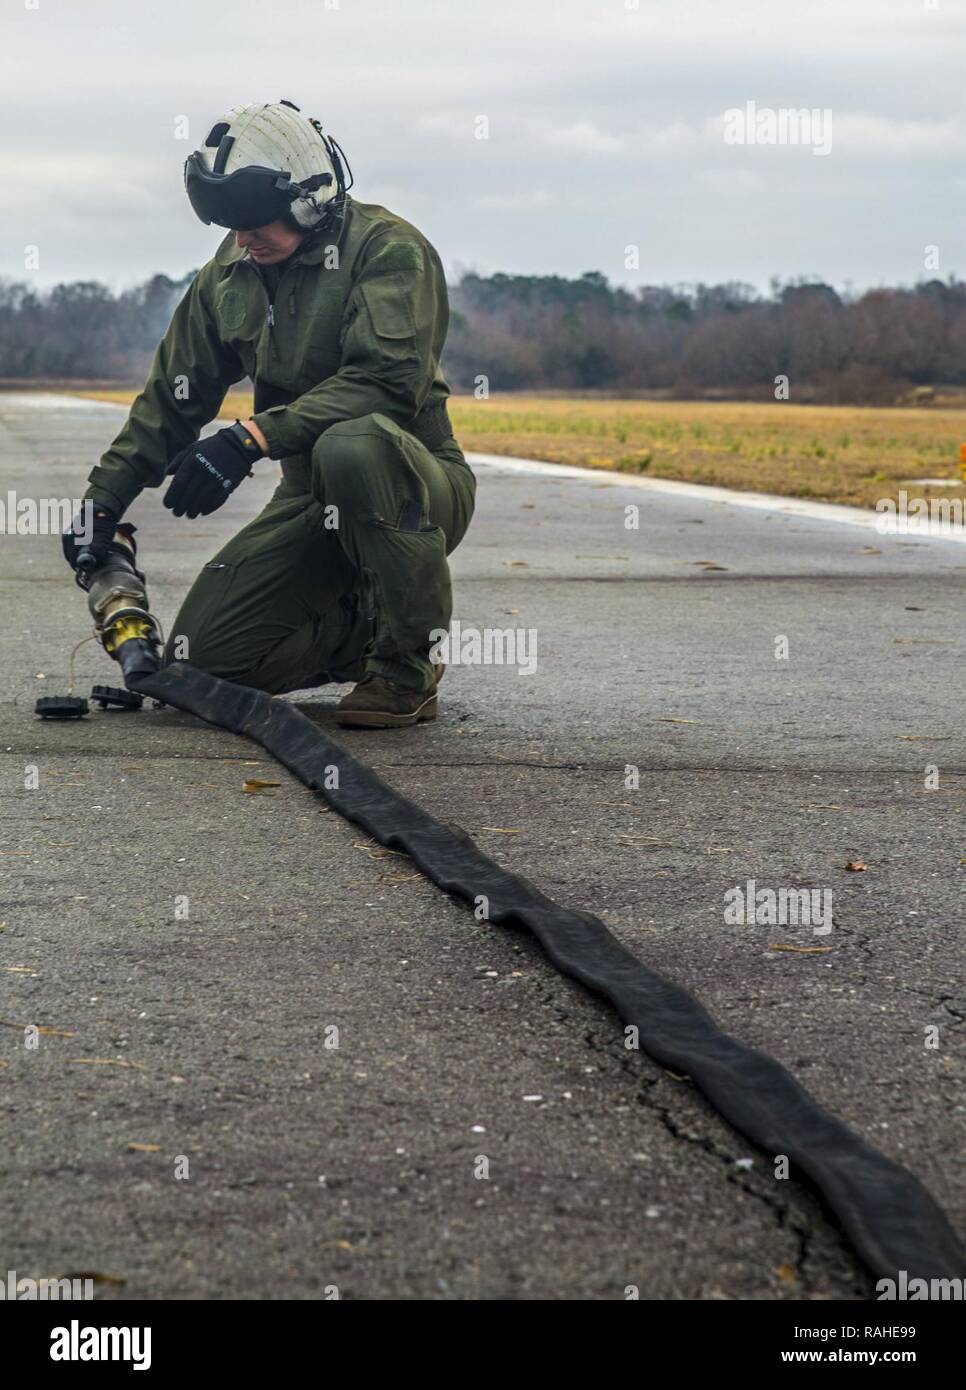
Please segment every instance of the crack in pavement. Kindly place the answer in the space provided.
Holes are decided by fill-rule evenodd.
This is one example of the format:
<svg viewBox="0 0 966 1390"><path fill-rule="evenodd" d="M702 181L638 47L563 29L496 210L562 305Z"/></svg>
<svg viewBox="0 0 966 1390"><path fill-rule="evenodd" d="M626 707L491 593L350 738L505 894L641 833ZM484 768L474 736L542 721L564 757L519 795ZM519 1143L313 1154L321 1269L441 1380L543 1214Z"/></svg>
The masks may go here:
<svg viewBox="0 0 966 1390"><path fill-rule="evenodd" d="M696 1132L675 1114L673 1104L655 1098L651 1091L663 1083L663 1075L648 1077L640 1075L641 1060L659 1073L668 1073L645 1052L634 1050L633 1058L617 1039L601 1040L596 1032L584 1025L583 1038L586 1046L601 1060L605 1059L631 1077L637 1089L635 1099L640 1106L655 1115L671 1138L686 1143L695 1153L706 1155L714 1161L717 1170L725 1169L725 1180L762 1204L768 1212L777 1230L789 1235L796 1245L792 1265L805 1297L818 1289L806 1267L815 1241L815 1233L808 1215L791 1200L781 1200L772 1192L755 1183L735 1167L740 1159L709 1135ZM541 1004L552 1011L557 1022L569 1027L579 1023L561 1003L553 979L544 982L533 978L532 985ZM846 1241L836 1226L828 1221L827 1230L843 1263L849 1267L853 1289L858 1297L867 1296L860 1269ZM714 1115L710 1105L690 1083L687 1095L703 1109ZM806 1191L815 1196L809 1184Z"/></svg>

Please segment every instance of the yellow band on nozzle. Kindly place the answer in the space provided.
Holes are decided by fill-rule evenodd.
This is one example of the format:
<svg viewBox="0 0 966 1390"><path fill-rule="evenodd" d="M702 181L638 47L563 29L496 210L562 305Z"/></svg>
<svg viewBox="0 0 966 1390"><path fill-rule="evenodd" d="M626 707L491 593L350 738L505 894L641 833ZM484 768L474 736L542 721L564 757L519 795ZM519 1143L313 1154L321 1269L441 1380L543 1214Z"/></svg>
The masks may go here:
<svg viewBox="0 0 966 1390"><path fill-rule="evenodd" d="M131 617L123 617L106 629L103 636L103 644L106 651L113 656L121 645L132 638L150 638L154 631L152 623L148 620Z"/></svg>

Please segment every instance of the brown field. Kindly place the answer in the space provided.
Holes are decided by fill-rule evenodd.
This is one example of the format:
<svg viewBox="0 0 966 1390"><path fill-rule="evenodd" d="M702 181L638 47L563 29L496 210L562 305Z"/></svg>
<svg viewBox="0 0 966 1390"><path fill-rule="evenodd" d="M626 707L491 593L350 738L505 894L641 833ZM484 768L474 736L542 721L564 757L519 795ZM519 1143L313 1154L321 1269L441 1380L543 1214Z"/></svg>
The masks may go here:
<svg viewBox="0 0 966 1390"><path fill-rule="evenodd" d="M517 456L663 478L870 507L880 498L896 496L901 485L923 478L960 480L957 487L907 489L913 494L966 498L959 460L960 442L966 442L966 409L805 406L788 402L746 403L549 398L521 395L481 401L454 395L450 405L454 426L464 450ZM251 413L251 395L233 391L226 399L220 417L232 419ZM135 391L93 389L76 394L129 404Z"/></svg>

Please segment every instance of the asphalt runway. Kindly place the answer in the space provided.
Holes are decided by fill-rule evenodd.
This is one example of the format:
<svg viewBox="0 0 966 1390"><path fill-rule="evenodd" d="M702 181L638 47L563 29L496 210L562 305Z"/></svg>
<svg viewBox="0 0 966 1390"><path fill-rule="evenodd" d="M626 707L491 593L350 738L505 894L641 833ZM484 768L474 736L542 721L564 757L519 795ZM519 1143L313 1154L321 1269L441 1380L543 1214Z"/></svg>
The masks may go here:
<svg viewBox="0 0 966 1390"><path fill-rule="evenodd" d="M33 701L66 690L70 647L90 630L84 595L72 583L55 536L0 534L4 618L0 656L0 1139L6 1159L0 1201L0 1268L36 1278L95 1271L98 1298L625 1299L865 1299L872 1285L818 1200L718 1119L689 1083L627 1048L617 1015L556 973L529 939L478 920L396 857L377 850L255 746L171 710L92 714L82 723L40 724ZM537 633L537 669L458 664L446 672L435 726L336 735L391 783L562 903L596 912L647 963L692 990L731 1033L774 1054L830 1109L923 1181L960 1229L966 1228L963 934L966 865L963 593L966 547L954 541L879 536L862 525L596 475L529 470L480 462L477 518L451 562L462 628L516 627ZM0 395L1 496L74 498L123 417L119 408L55 397ZM132 509L155 611L167 625L196 570L270 495L273 465L210 518L175 520L149 492ZM833 930L727 922L725 893L752 878L761 889L804 887L831 893ZM119 669L91 642L77 652L77 690L120 682ZM327 729L342 686L297 695ZM281 783L260 796L241 791L251 776Z"/></svg>

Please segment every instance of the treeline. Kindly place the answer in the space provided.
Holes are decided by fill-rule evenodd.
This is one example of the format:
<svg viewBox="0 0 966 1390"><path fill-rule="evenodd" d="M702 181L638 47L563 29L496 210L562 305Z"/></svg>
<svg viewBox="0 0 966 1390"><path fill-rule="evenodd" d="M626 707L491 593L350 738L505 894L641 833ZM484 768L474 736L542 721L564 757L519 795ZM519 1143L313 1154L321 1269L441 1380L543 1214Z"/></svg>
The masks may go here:
<svg viewBox="0 0 966 1390"><path fill-rule="evenodd" d="M853 403L889 403L909 393L926 398L931 387L966 385L966 283L933 280L910 289L878 289L846 298L824 283L773 283L768 296L740 283L709 286L614 288L596 271L577 278L466 274L452 292L453 319L445 363L455 384L471 390L478 375L487 376L490 390L550 389L661 393L671 396L774 397L776 376L788 377L790 399Z"/></svg>
<svg viewBox="0 0 966 1390"><path fill-rule="evenodd" d="M597 271L578 277L464 274L451 290L452 314L444 365L455 388L472 392L485 377L489 391L547 390L699 396L771 397L778 377L788 377L790 399L869 404L928 398L931 388L966 388L966 283L932 280L910 288L884 288L846 297L824 283L773 283L768 295L742 284L643 287L635 291L613 286ZM77 282L40 293L23 283L0 282L0 379L93 378L131 382L142 378L175 305L191 280L156 275L142 285L115 295L97 282Z"/></svg>
<svg viewBox="0 0 966 1390"><path fill-rule="evenodd" d="M194 271L178 281L159 274L140 285L116 295L99 282L73 282L42 293L22 282L0 281L0 379L100 379L133 382L144 378L154 351L169 322L173 310L192 279Z"/></svg>

